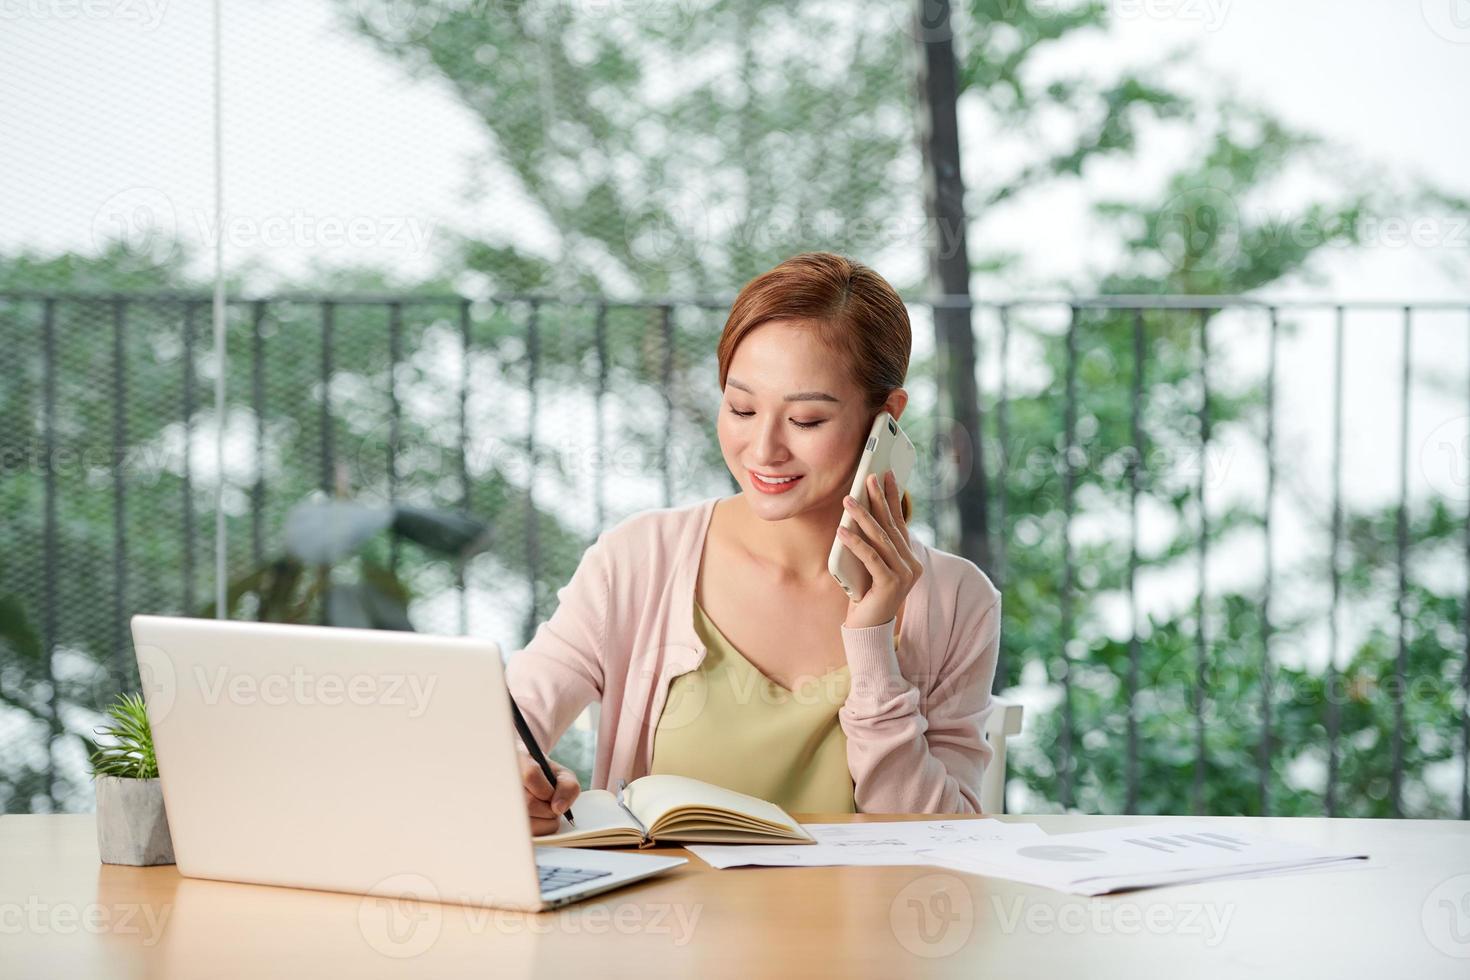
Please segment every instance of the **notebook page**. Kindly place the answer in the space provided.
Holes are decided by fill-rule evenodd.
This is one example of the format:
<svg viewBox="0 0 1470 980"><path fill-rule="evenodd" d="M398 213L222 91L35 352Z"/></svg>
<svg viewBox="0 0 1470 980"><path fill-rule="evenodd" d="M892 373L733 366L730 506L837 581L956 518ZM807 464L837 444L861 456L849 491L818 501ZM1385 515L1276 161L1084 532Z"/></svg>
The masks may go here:
<svg viewBox="0 0 1470 980"><path fill-rule="evenodd" d="M770 802L692 778L669 774L655 774L641 777L628 785L624 793L630 807L651 830L658 821L677 809L696 806L748 815L788 830L794 836L805 838L806 834L784 810Z"/></svg>

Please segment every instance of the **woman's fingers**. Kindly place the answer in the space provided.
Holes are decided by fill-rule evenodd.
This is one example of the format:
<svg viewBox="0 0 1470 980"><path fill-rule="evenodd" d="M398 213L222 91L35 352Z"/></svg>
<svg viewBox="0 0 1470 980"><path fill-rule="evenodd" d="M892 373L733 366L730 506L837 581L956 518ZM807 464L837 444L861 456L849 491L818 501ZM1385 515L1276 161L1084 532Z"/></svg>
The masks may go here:
<svg viewBox="0 0 1470 980"><path fill-rule="evenodd" d="M891 576L892 572L879 553L860 534L850 529L839 527L839 533L844 543L863 563L876 583Z"/></svg>
<svg viewBox="0 0 1470 980"><path fill-rule="evenodd" d="M858 524L866 533L866 537L881 558L887 564L895 567L903 565L887 532L868 509L857 504L845 502L845 506L853 515ZM870 499L876 495L870 490L869 495Z"/></svg>
<svg viewBox="0 0 1470 980"><path fill-rule="evenodd" d="M888 505L888 513L894 530L891 537L901 558L917 578L922 573L922 564L912 550L907 525L902 515L902 503L896 477L891 470L886 472L884 477L885 499Z"/></svg>
<svg viewBox="0 0 1470 980"><path fill-rule="evenodd" d="M549 762L556 780L555 786L548 782L539 765L527 753L521 756L521 774L525 789L527 810L533 821L540 819L550 822L551 830L555 829L557 818L569 808L581 791L576 775L570 770L554 761Z"/></svg>
<svg viewBox="0 0 1470 980"><path fill-rule="evenodd" d="M533 815L530 820L531 831L533 836L543 836L555 833L560 829L560 821L557 817L545 818L539 818Z"/></svg>
<svg viewBox="0 0 1470 980"><path fill-rule="evenodd" d="M540 767L528 754L521 750L520 755L521 776L528 795L540 800L549 801L553 798L553 788L551 784L546 778ZM552 763L554 774L556 770L556 764Z"/></svg>
<svg viewBox="0 0 1470 980"><path fill-rule="evenodd" d="M570 807L580 793L580 788L576 775L566 768L553 763L553 770L557 777L557 781L554 795L552 799L552 809L558 814L563 813Z"/></svg>

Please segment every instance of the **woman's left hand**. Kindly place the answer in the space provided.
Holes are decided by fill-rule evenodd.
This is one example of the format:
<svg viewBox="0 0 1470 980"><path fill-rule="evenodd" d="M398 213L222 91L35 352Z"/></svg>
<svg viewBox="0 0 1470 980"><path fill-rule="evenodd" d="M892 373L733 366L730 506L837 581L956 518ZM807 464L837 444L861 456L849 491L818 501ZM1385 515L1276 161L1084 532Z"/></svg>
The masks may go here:
<svg viewBox="0 0 1470 980"><path fill-rule="evenodd" d="M839 535L844 545L864 563L873 580L869 589L858 602L850 600L844 626L851 628L862 628L884 624L895 619L909 592L922 573L922 565L911 549L907 527L902 517L900 497L892 471L885 474L881 489L877 475L869 475L867 482L868 507L861 506L849 496L844 498L844 505L857 521L857 531L839 528Z"/></svg>

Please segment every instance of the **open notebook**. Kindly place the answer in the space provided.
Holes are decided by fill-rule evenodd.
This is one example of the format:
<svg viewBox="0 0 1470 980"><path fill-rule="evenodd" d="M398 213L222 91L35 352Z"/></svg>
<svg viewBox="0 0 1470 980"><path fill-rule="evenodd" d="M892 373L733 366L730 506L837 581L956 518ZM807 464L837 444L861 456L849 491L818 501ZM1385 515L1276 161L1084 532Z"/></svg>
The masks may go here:
<svg viewBox="0 0 1470 980"><path fill-rule="evenodd" d="M574 801L575 827L562 817L558 833L533 838L536 844L567 846L649 846L661 842L744 843L816 843L811 836L781 808L773 803L702 781L677 775L655 774L638 778L626 786L621 804L616 794L605 790L587 790Z"/></svg>

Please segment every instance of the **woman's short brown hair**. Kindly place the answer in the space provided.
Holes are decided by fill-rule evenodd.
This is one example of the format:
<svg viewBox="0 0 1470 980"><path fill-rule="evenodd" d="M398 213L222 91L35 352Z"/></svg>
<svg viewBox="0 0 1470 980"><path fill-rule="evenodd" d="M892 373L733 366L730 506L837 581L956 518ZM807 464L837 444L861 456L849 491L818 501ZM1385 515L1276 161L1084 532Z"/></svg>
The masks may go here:
<svg viewBox="0 0 1470 980"><path fill-rule="evenodd" d="M870 415L875 417L891 392L905 384L912 344L911 325L905 305L889 283L868 266L831 252L811 252L793 256L747 283L735 299L720 339L717 352L720 389L724 388L732 356L745 336L763 324L780 318L809 322L820 342L845 362L856 385L863 391ZM913 507L907 490L902 497L903 520L908 521Z"/></svg>

